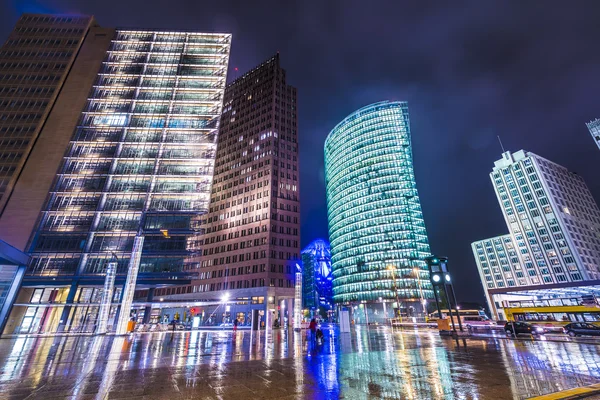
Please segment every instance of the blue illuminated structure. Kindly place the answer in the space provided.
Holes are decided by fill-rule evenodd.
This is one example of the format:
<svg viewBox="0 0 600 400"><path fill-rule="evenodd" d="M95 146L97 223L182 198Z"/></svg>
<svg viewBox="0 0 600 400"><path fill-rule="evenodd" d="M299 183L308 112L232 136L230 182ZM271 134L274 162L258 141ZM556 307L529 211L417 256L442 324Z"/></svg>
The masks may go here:
<svg viewBox="0 0 600 400"><path fill-rule="evenodd" d="M333 303L333 291L332 287L333 277L331 265L330 246L326 240L318 239L308 245L301 253L303 268L303 308L314 309L320 308L326 310L332 309Z"/></svg>
<svg viewBox="0 0 600 400"><path fill-rule="evenodd" d="M325 169L331 256L334 278L334 302L342 304L372 302L382 303L391 299L394 308L409 316L422 312L427 300L433 297L424 260L430 253L426 230L414 177L408 107L407 103L384 101L361 108L347 117L330 132L325 143ZM383 303L383 314L389 314L389 309ZM377 317L381 318L382 313L373 311ZM365 308L361 303L358 308Z"/></svg>

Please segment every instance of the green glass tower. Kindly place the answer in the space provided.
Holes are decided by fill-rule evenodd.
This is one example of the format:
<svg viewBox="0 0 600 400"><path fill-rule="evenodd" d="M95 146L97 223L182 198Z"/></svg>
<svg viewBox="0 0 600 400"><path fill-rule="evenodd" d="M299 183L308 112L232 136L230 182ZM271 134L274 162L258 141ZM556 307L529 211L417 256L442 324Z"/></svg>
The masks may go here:
<svg viewBox="0 0 600 400"><path fill-rule="evenodd" d="M325 168L329 230L334 281L334 301L339 304L358 303L375 303L383 306L358 306L365 311L369 307L369 314L392 316L395 310L405 316L422 316L428 299L433 297L424 260L430 253L427 235L415 181L412 156L408 107L406 102L384 101L361 108L340 122L329 134L325 143ZM367 319L374 316L366 315Z"/></svg>

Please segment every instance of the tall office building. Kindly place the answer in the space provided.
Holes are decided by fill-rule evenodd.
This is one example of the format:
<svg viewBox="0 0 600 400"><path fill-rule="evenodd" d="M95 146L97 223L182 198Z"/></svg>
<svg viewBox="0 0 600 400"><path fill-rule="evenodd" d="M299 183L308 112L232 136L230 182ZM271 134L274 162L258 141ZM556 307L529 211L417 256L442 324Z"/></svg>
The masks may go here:
<svg viewBox="0 0 600 400"><path fill-rule="evenodd" d="M596 120L588 122L586 125L594 141L600 149L600 119L594 119Z"/></svg>
<svg viewBox="0 0 600 400"><path fill-rule="evenodd" d="M362 317L363 322L385 315L376 311L382 301L393 300L395 309L400 309L404 315L422 314L425 301L433 296L424 259L431 254L413 170L409 117L407 103L385 101L366 106L349 115L330 132L325 143L325 169L328 213L332 263L334 278L334 301L338 303L373 302L373 315Z"/></svg>
<svg viewBox="0 0 600 400"><path fill-rule="evenodd" d="M25 14L18 21L14 29L0 50L0 239L24 251L42 206L85 102L91 86L109 43L110 32L97 26L93 18L89 16L72 16Z"/></svg>
<svg viewBox="0 0 600 400"><path fill-rule="evenodd" d="M509 231L508 235L472 243L472 248L492 313L501 318L502 301L508 294L523 295L533 291L561 287L565 294L569 289L600 280L600 211L583 179L565 168L533 153L521 150L515 153L507 152L497 161L490 176Z"/></svg>
<svg viewBox="0 0 600 400"><path fill-rule="evenodd" d="M245 309L238 308L240 322L248 323L248 308L268 309L273 313L281 311L290 306L294 293L294 261L299 255L300 206L299 198L297 95L295 88L287 84L285 71L280 65L278 54L229 84L225 91L224 108L219 131L215 171L205 235L199 279L186 290L185 298L220 300L224 296L239 304L249 304ZM161 289L158 294L162 295L174 294L172 289ZM221 322L221 315L216 322Z"/></svg>
<svg viewBox="0 0 600 400"><path fill-rule="evenodd" d="M184 32L137 30L117 30L112 37L101 67L44 207L30 247L31 261L5 331L18 333L65 331L88 332L96 326L101 290L108 264L112 260L118 261L117 281L122 282L127 271L139 265L138 286L151 288L175 282L185 283L197 255L202 230L201 217L208 209L219 125L232 35ZM113 300L119 301L122 287L118 283ZM118 306L112 305L109 320L113 321Z"/></svg>

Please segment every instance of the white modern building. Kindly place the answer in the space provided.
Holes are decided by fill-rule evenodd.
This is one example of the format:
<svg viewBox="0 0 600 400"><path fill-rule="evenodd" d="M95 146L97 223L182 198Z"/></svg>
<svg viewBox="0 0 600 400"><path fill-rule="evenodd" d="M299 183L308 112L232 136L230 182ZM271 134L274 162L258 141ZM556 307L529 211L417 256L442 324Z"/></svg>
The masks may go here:
<svg viewBox="0 0 600 400"><path fill-rule="evenodd" d="M600 149L600 118L598 118L586 124L587 127L595 142Z"/></svg>
<svg viewBox="0 0 600 400"><path fill-rule="evenodd" d="M560 289L563 295L569 293L569 288L592 285L600 282L600 211L583 179L575 173L570 172L566 168L530 152L522 150L515 153L507 152L497 161L490 176L510 234L472 243L472 247L491 312L502 320L502 301L521 296L537 295L549 289Z"/></svg>

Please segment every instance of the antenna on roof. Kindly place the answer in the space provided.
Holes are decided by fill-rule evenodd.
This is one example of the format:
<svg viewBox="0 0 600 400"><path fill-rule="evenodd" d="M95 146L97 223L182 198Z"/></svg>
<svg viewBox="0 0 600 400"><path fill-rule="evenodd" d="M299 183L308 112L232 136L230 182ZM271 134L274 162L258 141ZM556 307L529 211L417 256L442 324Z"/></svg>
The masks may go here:
<svg viewBox="0 0 600 400"><path fill-rule="evenodd" d="M503 154L505 151L505 150L500 137L501 136L497 135L498 140L501 147Z"/></svg>

